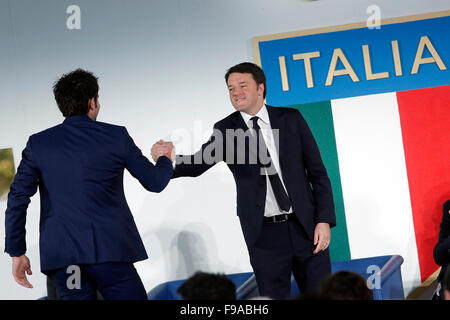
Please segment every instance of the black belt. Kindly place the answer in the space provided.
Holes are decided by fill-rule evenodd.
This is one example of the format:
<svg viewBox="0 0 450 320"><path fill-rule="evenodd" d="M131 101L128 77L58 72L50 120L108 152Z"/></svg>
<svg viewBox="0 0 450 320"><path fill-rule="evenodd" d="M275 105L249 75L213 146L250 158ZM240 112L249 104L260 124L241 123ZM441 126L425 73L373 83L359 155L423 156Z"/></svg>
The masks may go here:
<svg viewBox="0 0 450 320"><path fill-rule="evenodd" d="M284 222L289 220L293 214L279 214L281 215L277 215L268 217L264 217L264 221L267 222L273 223Z"/></svg>

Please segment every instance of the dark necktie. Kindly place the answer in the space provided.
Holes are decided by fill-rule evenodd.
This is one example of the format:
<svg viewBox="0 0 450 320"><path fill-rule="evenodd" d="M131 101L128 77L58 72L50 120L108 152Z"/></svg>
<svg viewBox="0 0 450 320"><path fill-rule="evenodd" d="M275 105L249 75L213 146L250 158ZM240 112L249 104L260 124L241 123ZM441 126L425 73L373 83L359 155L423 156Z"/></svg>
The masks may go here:
<svg viewBox="0 0 450 320"><path fill-rule="evenodd" d="M291 202L283 186L280 178L274 167L274 174L269 174L268 177L270 182L276 199L279 207L284 211L288 212L291 206ZM272 162L269 151L263 138L260 127L257 122L259 118L255 116L250 119L253 124L253 128L256 132L257 144L258 146L257 151L259 164L265 167L270 167L272 164ZM262 150L267 150L267 155L269 160L267 164L262 164L268 161L261 161L260 156L261 156L260 151L262 147Z"/></svg>

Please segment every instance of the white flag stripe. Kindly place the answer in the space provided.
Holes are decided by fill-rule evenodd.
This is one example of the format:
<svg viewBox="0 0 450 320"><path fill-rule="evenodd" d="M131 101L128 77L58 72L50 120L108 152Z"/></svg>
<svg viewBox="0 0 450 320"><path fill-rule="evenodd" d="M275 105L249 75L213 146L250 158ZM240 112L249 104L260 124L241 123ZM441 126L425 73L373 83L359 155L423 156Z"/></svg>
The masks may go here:
<svg viewBox="0 0 450 320"><path fill-rule="evenodd" d="M335 100L331 101L334 123L344 203L350 250L352 259L373 256L399 254L403 257L402 274L405 296L420 283L420 273L411 206L396 93L388 93Z"/></svg>

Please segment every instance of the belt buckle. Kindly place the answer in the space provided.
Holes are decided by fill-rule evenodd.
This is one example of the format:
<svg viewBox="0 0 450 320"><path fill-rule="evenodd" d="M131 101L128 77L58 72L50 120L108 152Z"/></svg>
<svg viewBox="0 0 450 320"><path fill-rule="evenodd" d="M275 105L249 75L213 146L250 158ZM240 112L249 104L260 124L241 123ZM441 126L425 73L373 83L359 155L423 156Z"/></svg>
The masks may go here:
<svg viewBox="0 0 450 320"><path fill-rule="evenodd" d="M278 223L287 221L289 217L288 216L287 214L284 214L282 215L284 219L280 220L277 220L275 215L273 218L273 222L275 223Z"/></svg>

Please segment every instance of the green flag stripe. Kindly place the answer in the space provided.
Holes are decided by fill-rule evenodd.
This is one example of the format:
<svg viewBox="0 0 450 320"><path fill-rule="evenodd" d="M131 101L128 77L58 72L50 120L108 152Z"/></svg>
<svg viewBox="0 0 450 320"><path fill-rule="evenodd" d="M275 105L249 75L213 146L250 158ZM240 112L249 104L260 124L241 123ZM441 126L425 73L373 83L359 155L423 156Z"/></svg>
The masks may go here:
<svg viewBox="0 0 450 320"><path fill-rule="evenodd" d="M332 228L331 233L330 255L332 261L348 260L351 258L347 230L339 167L336 143L331 104L330 100L329 101L303 104L288 106L299 110L307 122L315 138L321 153L322 158L331 182L336 212L336 220L337 224L335 228Z"/></svg>

